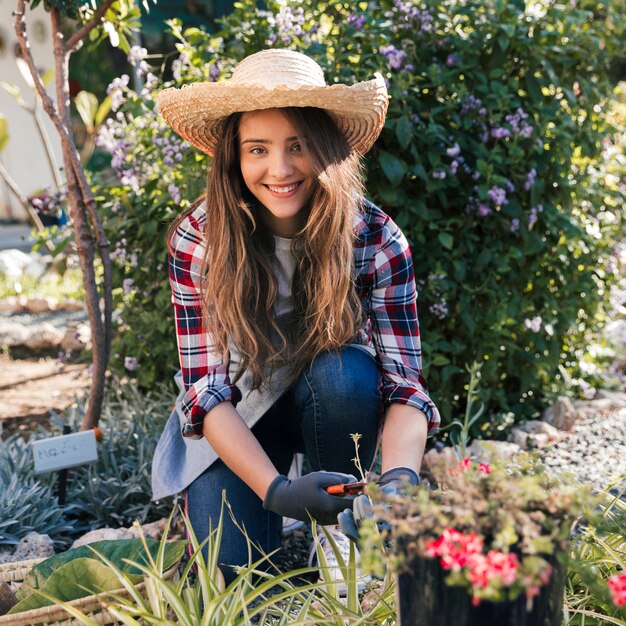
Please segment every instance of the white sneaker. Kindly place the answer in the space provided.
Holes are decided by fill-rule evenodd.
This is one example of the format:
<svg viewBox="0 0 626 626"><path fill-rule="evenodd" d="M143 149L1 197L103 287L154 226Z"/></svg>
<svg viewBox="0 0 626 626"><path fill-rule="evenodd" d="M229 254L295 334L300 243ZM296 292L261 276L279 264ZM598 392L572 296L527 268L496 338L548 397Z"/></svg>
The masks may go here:
<svg viewBox="0 0 626 626"><path fill-rule="evenodd" d="M347 596L347 587L341 567L346 567L350 560L350 546L351 542L346 535L342 533L338 525L330 525L328 526L317 526L317 536L311 547L308 564L312 566L314 562L318 563L320 568L319 582L334 582L333 586L339 596ZM357 592L362 592L370 578L362 573L358 567L360 553L354 546L357 567L356 572ZM319 548L326 562L327 567L323 567L316 555ZM340 562L332 547L333 542L339 554Z"/></svg>
<svg viewBox="0 0 626 626"><path fill-rule="evenodd" d="M302 466L304 455L300 453L295 453L287 477L291 479L300 477L302 474ZM305 522L287 517L283 517L282 528L282 533L284 537L297 529L305 525Z"/></svg>

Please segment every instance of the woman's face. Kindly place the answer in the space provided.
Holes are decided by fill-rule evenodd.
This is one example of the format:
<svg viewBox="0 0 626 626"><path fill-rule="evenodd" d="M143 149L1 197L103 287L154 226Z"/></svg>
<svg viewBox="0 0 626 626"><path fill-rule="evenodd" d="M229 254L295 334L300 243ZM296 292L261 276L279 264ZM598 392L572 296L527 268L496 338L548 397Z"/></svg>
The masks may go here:
<svg viewBox="0 0 626 626"><path fill-rule="evenodd" d="M268 228L273 234L288 238L293 237L305 222L306 216L304 209L312 194L315 182L312 166L303 149L304 142L292 125L278 108L244 113L241 117L239 131L240 165L243 179L248 189L257 199L261 206L261 217Z"/></svg>

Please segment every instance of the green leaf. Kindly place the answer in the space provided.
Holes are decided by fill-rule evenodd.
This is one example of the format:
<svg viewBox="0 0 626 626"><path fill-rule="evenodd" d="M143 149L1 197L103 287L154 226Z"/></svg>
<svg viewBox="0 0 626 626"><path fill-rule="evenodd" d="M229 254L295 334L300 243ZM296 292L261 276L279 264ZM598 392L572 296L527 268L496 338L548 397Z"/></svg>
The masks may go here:
<svg viewBox="0 0 626 626"><path fill-rule="evenodd" d="M441 354L435 354L432 359L431 362L433 366L440 367L448 365L450 363L449 359L445 356Z"/></svg>
<svg viewBox="0 0 626 626"><path fill-rule="evenodd" d="M112 100L111 96L107 96L100 105L97 110L94 119L95 125L96 127L100 126L110 111L112 104Z"/></svg>
<svg viewBox="0 0 626 626"><path fill-rule="evenodd" d="M6 119L4 115L0 113L0 152L5 148L9 140L9 136L8 127Z"/></svg>
<svg viewBox="0 0 626 626"><path fill-rule="evenodd" d="M126 540L108 540L96 542L63 552L47 559L36 565L27 575L16 594L18 599L22 599L34 590L41 588L49 577L59 568L76 559L87 558L101 562L96 552L101 554L110 560L125 573L137 574L138 570L124 561L126 559L147 565L148 561L141 539L128 539ZM177 541L166 544L166 561L164 567L168 569L181 558L187 541ZM146 539L150 554L155 557L160 543L152 539Z"/></svg>
<svg viewBox="0 0 626 626"><path fill-rule="evenodd" d="M403 162L388 152L381 151L379 155L379 162L386 176L393 186L399 185L406 171L406 167Z"/></svg>
<svg viewBox="0 0 626 626"><path fill-rule="evenodd" d="M69 601L95 594L120 588L121 584L119 579L114 571L102 562L89 558L78 558L62 565L49 577L39 589L60 601ZM12 614L52 605L52 601L44 597L35 590L15 605L8 613ZM133 583L141 582L142 574L126 574Z"/></svg>
<svg viewBox="0 0 626 626"><path fill-rule="evenodd" d="M452 250L454 243L454 239L451 234L445 233L439 233L438 238L439 241L443 247L449 250Z"/></svg>
<svg viewBox="0 0 626 626"><path fill-rule="evenodd" d="M412 125L407 115L404 115L397 120L396 127L396 136L400 144L403 148L407 148L412 140Z"/></svg>
<svg viewBox="0 0 626 626"><path fill-rule="evenodd" d="M94 129L96 113L98 109L98 100L95 94L83 90L78 93L75 99L76 108L83 122L88 129Z"/></svg>
<svg viewBox="0 0 626 626"><path fill-rule="evenodd" d="M42 83L46 86L47 86L51 83L54 78L55 74L55 72L54 68L50 68L41 72L41 77Z"/></svg>

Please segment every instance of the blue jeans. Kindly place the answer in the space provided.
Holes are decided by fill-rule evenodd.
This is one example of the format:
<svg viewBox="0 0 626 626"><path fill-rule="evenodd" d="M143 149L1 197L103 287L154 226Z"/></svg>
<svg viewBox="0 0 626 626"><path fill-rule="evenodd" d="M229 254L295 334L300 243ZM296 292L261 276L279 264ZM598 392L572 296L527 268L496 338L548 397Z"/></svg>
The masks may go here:
<svg viewBox="0 0 626 626"><path fill-rule="evenodd" d="M305 452L312 471L325 470L355 474L355 446L350 434L361 433L359 456L363 467L368 468L373 463L381 414L380 375L374 359L361 349L348 346L336 352L326 352L318 356L296 382L253 427L252 431L280 474L287 474L295 452ZM222 490L226 490L226 498L238 523L244 528L248 538L266 554L281 546L282 519L279 515L265 510L258 496L219 459L190 485L187 491L187 513L199 542L207 537L210 525L217 527L222 503ZM225 510L219 560L228 583L234 577L230 566L248 564L248 543ZM254 552L252 558L259 558L260 552Z"/></svg>

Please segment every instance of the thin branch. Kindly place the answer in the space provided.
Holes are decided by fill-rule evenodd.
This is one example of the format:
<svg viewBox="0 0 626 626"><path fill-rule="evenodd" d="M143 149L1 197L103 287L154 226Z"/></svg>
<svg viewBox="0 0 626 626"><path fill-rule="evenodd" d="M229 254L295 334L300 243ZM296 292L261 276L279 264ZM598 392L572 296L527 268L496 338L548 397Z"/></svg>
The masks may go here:
<svg viewBox="0 0 626 626"><path fill-rule="evenodd" d="M15 25L15 31L22 55L28 66L37 91L40 97L44 109L56 127L62 141L69 139L67 133L60 116L54 103L47 91L36 68L28 40L26 34L25 9L25 0L18 0L17 5Z"/></svg>
<svg viewBox="0 0 626 626"><path fill-rule="evenodd" d="M60 175L59 167L56 161L56 159L48 133L39 114L39 108L37 104L39 100L36 93L35 98L35 105L33 108L33 115L41 139L51 172L52 177L54 178L57 191L62 192L63 190L63 181Z"/></svg>
<svg viewBox="0 0 626 626"><path fill-rule="evenodd" d="M42 232L45 228L38 214L32 207L26 196L22 193L10 174L1 161L0 162L0 179L2 179L26 211L33 224L38 231ZM55 248L50 242L46 240L46 244L49 250L51 251Z"/></svg>
<svg viewBox="0 0 626 626"><path fill-rule="evenodd" d="M104 2L99 6L94 14L94 16L68 39L65 45L66 52L71 53L93 29L99 25L103 16L113 3L113 0L104 0Z"/></svg>

